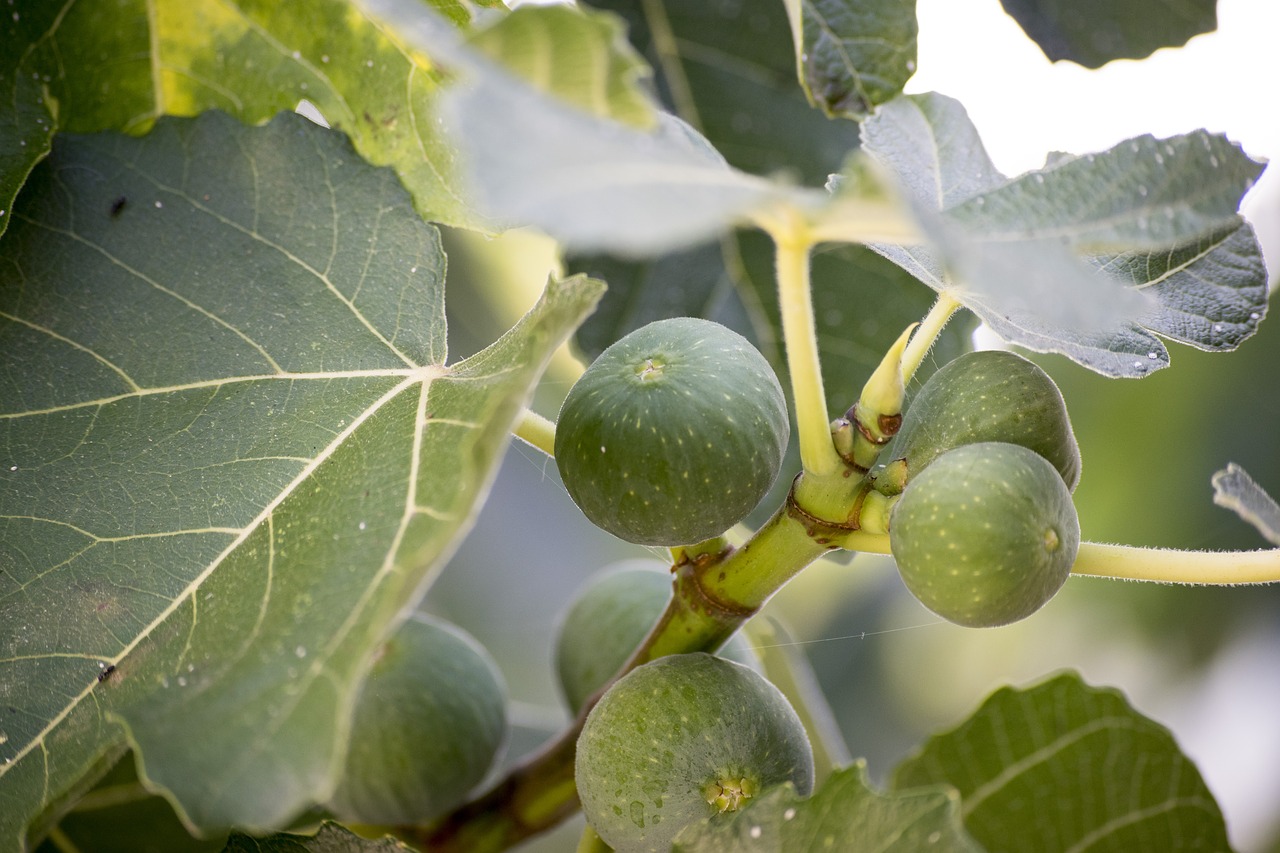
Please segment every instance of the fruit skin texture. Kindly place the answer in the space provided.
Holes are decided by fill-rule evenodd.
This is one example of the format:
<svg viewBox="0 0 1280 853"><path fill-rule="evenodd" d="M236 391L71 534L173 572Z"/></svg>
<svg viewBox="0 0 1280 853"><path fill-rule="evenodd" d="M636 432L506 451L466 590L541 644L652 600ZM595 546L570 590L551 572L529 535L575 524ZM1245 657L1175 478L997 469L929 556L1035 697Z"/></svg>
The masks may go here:
<svg viewBox="0 0 1280 853"><path fill-rule="evenodd" d="M766 360L745 338L719 324L693 317L657 321L632 332L605 350L571 389L558 416L554 450L561 477L573 500L593 523L625 540L639 544L669 546L694 544L721 534L751 512L775 481L789 437L789 420L782 388Z"/></svg>
<svg viewBox="0 0 1280 853"><path fill-rule="evenodd" d="M343 776L327 807L345 821L373 824L399 824L427 821L459 803L485 776L506 740L506 689L495 663L487 651L461 629L423 614L415 614L386 640L372 665L356 705Z"/></svg>
<svg viewBox="0 0 1280 853"><path fill-rule="evenodd" d="M576 746L576 781L586 819L605 842L619 851L669 851L673 839L684 826L742 805L742 796L754 796L772 786L791 781L801 795L808 795L814 783L813 754L799 718L777 688L747 667L703 653L664 657L633 670L611 687L589 714Z"/></svg>
<svg viewBox="0 0 1280 853"><path fill-rule="evenodd" d="M562 618L557 635L555 661L559 682L569 708L576 714L588 698L618 671L660 616L672 594L672 577L668 566L655 560L637 559L621 561L592 576L579 592ZM728 641L719 655L759 670L759 660L741 633L737 633Z"/></svg>
<svg viewBox="0 0 1280 853"><path fill-rule="evenodd" d="M1054 465L1071 492L1079 481L1081 466L1079 450L1061 392L1051 378L1039 366L1017 354L1005 351L981 351L964 354L943 366L920 388L906 411L898 436L886 458L907 460L907 482L945 452L960 446L981 442L1004 442L1024 446L1042 455Z"/></svg>
<svg viewBox="0 0 1280 853"><path fill-rule="evenodd" d="M1078 550L1080 535L1078 519L1069 491L1054 467L1040 455L1021 446L1004 443L980 443L963 446L942 455L910 482L890 514L890 547L906 586L929 609L952 622L971 627L994 627L1023 619L1044 605L1065 583Z"/></svg>

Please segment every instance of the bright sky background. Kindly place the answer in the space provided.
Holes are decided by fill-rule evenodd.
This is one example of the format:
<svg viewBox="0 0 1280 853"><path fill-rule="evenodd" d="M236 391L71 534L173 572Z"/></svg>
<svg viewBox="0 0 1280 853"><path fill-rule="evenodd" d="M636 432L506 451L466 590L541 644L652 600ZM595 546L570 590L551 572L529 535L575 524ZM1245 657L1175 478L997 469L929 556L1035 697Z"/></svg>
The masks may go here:
<svg viewBox="0 0 1280 853"><path fill-rule="evenodd" d="M1256 159L1280 158L1280 112L1275 87L1280 81L1280 0L1218 0L1218 31L1194 38L1183 48L1162 50L1144 61L1118 61L1094 72L1070 63L1051 64L995 0L917 0L920 25L919 70L908 86L910 92L939 91L963 102L997 166L1010 175L1040 166L1050 150L1078 153L1104 150L1127 138L1150 132L1160 138L1203 128L1228 135ZM1220 801L1234 844L1243 851L1257 850L1274 828L1280 778L1273 759L1280 753L1280 729L1276 722L1280 683L1259 674L1275 670L1276 648L1256 644L1237 648L1220 660L1203 684L1185 694L1184 708L1164 716ZM1273 284L1280 275L1280 168L1270 169L1246 198L1243 210L1258 230Z"/></svg>
<svg viewBox="0 0 1280 853"><path fill-rule="evenodd" d="M957 98L965 105L996 165L1010 175L1041 166L1046 153L1054 150L1078 153L1103 150L1127 138L1147 133L1163 137L1203 128L1228 135L1256 159L1280 158L1280 107L1276 107L1276 84L1280 79L1280 3L1275 0L1218 0L1218 31L1194 38L1183 48L1162 50L1143 61L1116 61L1093 72L1072 63L1051 64L995 0L917 0L920 24L919 69L907 87L910 92L937 91ZM1244 211L1258 228L1273 282L1280 271L1280 169L1271 169L1246 200Z"/></svg>

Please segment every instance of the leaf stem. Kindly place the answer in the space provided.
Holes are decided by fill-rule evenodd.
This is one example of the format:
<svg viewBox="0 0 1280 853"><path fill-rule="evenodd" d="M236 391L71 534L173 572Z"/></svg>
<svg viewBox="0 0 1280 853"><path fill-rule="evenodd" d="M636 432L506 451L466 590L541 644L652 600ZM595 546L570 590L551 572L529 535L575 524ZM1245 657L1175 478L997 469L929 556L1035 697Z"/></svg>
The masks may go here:
<svg viewBox="0 0 1280 853"><path fill-rule="evenodd" d="M512 431L514 435L539 450L554 458L554 447L556 426L554 422L525 407L521 413Z"/></svg>
<svg viewBox="0 0 1280 853"><path fill-rule="evenodd" d="M1194 551L1148 548L1087 542L1082 542L1072 571L1075 575L1170 583L1209 585L1254 584L1280 582L1280 548L1251 551Z"/></svg>
<svg viewBox="0 0 1280 853"><path fill-rule="evenodd" d="M820 364L812 304L810 278L810 251L813 245L811 236L798 216L778 220L769 232L776 245L776 273L783 333L794 402L801 459L804 470L818 477L829 477L842 469L842 463L832 444L829 419Z"/></svg>
<svg viewBox="0 0 1280 853"><path fill-rule="evenodd" d="M961 306L960 302L947 294L940 292L935 302L928 313L922 321L904 351L902 359L903 380L909 382L927 354L937 340L946 324Z"/></svg>

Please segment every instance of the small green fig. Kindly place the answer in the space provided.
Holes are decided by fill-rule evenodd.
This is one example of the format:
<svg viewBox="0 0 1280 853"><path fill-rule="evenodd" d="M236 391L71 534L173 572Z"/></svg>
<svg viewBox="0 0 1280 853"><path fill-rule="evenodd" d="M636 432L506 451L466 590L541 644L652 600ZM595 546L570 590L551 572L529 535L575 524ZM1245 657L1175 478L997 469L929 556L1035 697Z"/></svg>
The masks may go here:
<svg viewBox="0 0 1280 853"><path fill-rule="evenodd" d="M1005 351L978 351L959 356L934 373L911 400L896 439L884 459L906 459L906 482L944 453L959 446L981 442L1003 442L1025 446L1046 458L1056 469L1072 492L1080 477L1080 454L1061 392L1051 378L1039 366L1017 354Z"/></svg>
<svg viewBox="0 0 1280 853"><path fill-rule="evenodd" d="M717 536L744 518L759 502L776 479L789 436L789 421L782 389L766 360L745 338L719 324L693 317L656 321L625 336L602 353L570 390L558 416L554 452L561 477L572 499L593 523L621 538L638 544L668 546L693 544Z"/></svg>
<svg viewBox="0 0 1280 853"><path fill-rule="evenodd" d="M710 655L700 653L665 657L636 668L613 685L589 714L577 743L575 777L585 816L599 836L616 851L668 851L676 834L688 824L739 809L748 800L774 785L791 782L802 796L808 794L815 780L812 752L801 721L779 690L750 668Z"/></svg>
<svg viewBox="0 0 1280 853"><path fill-rule="evenodd" d="M357 700L343 775L327 807L342 820L370 824L401 824L427 821L459 803L485 776L506 740L506 690L498 669L487 651L463 630L423 614L414 614L383 643L376 655Z"/></svg>
<svg viewBox="0 0 1280 853"><path fill-rule="evenodd" d="M954 623L971 627L994 627L1023 619L1042 607L1065 583L1078 550L1080 537L1078 518L1069 492L1059 473L1044 457L1024 447L1006 443L986 442L969 444L944 453L909 482L890 514L890 548L906 586L927 608Z"/></svg>
<svg viewBox="0 0 1280 853"><path fill-rule="evenodd" d="M592 576L573 600L561 621L556 641L555 662L560 684L569 707L576 715L587 700L620 669L660 616L672 596L672 576L668 566L655 560L637 559L622 561ZM737 633L727 642L719 655L759 670L759 660L741 633Z"/></svg>

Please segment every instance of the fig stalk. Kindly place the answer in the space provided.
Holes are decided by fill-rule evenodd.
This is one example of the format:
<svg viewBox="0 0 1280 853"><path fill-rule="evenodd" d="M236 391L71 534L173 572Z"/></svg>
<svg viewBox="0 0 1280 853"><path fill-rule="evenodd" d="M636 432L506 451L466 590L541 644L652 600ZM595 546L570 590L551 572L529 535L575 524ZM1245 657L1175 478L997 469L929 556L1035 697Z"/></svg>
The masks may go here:
<svg viewBox="0 0 1280 853"><path fill-rule="evenodd" d="M837 475L843 465L832 443L823 381L821 373L810 285L810 253L813 243L802 222L792 219L776 226L769 232L776 245L776 270L780 310L789 373L791 381L802 466L806 472L819 477Z"/></svg>

